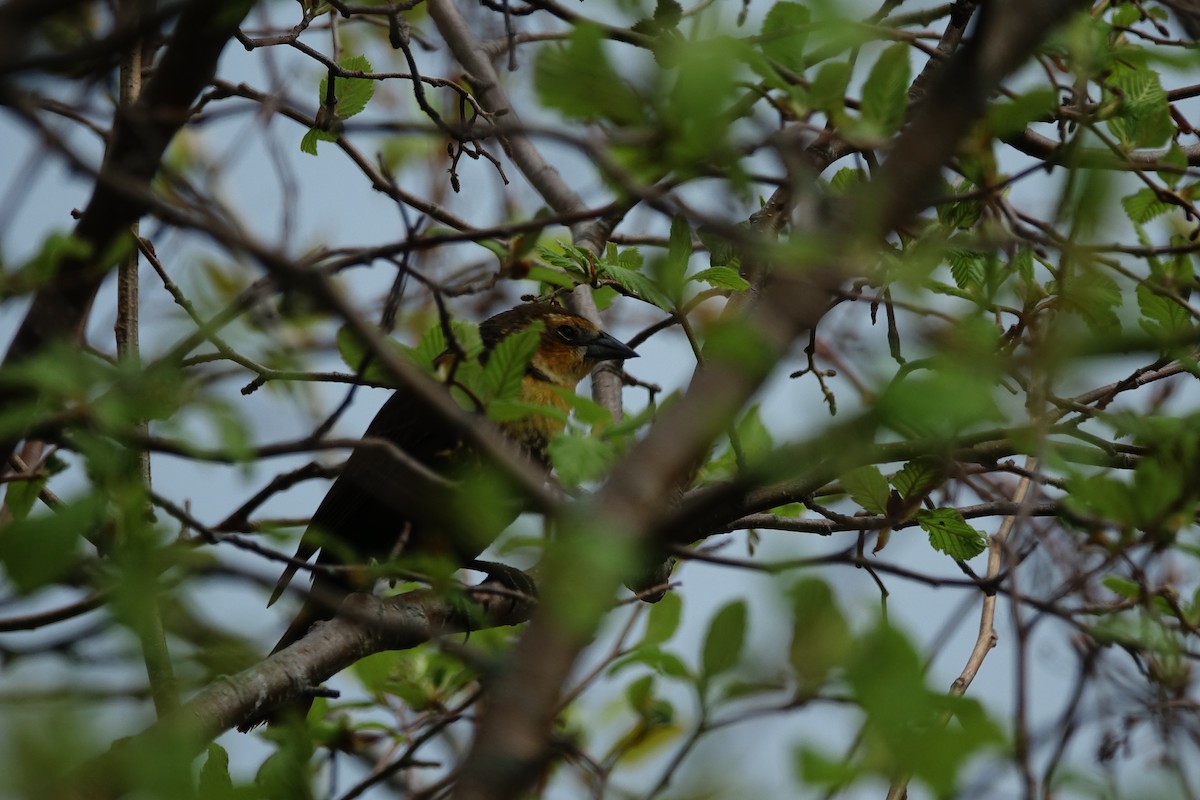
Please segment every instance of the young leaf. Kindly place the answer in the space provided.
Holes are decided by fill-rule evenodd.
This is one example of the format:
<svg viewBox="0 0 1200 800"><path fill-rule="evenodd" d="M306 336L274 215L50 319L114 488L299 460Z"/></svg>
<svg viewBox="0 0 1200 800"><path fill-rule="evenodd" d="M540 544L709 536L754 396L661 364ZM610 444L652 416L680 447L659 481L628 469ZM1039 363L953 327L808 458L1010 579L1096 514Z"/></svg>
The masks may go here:
<svg viewBox="0 0 1200 800"><path fill-rule="evenodd" d="M804 47L811 15L809 9L800 3L781 1L771 7L764 19L761 30L762 52L768 58L795 73L802 73L804 69Z"/></svg>
<svg viewBox="0 0 1200 800"><path fill-rule="evenodd" d="M732 268L720 266L714 266L699 272L689 277L689 281L703 282L720 289L727 289L735 291L745 291L749 289L750 283Z"/></svg>
<svg viewBox="0 0 1200 800"><path fill-rule="evenodd" d="M596 401L572 391L554 387L554 393L564 399L573 412L577 420L592 427L595 431L603 429L612 422L612 414L610 410Z"/></svg>
<svg viewBox="0 0 1200 800"><path fill-rule="evenodd" d="M344 362L351 371L357 374L361 371L363 380L373 383L387 385L392 383L391 375L369 352L363 343L347 324L337 330L336 343L339 354ZM386 343L395 352L406 357L413 358L411 349L389 338Z"/></svg>
<svg viewBox="0 0 1200 800"><path fill-rule="evenodd" d="M1030 122L1049 120L1057 104L1057 94L1053 89L1042 87L1016 97L1009 101L992 103L988 110L987 120L993 134L999 138L1011 136L1025 129Z"/></svg>
<svg viewBox="0 0 1200 800"><path fill-rule="evenodd" d="M849 653L853 636L829 586L824 581L809 578L799 581L789 592L792 603L792 638L790 648L791 664L802 686L811 690L819 687L830 670L837 666Z"/></svg>
<svg viewBox="0 0 1200 800"><path fill-rule="evenodd" d="M548 47L540 50L534 65L534 85L540 100L544 105L558 110L568 117L582 120L607 119L619 124L637 125L642 119L642 101L636 92L616 71L608 60L601 31L595 25L577 24L565 48Z"/></svg>
<svg viewBox="0 0 1200 800"><path fill-rule="evenodd" d="M652 606L649 613L644 634L638 646L656 646L664 643L672 637L678 628L680 623L682 610L682 599L678 593L670 592L664 596L662 600Z"/></svg>
<svg viewBox="0 0 1200 800"><path fill-rule="evenodd" d="M822 65L811 85L808 95L808 102L813 108L824 112L832 119L836 118L841 119L844 111L845 94L850 80L851 68L846 62L836 61Z"/></svg>
<svg viewBox="0 0 1200 800"><path fill-rule="evenodd" d="M945 469L941 461L934 457L916 459L907 463L892 479L892 484L895 488L904 498L909 499L923 497L928 494L944 480L945 474Z"/></svg>
<svg viewBox="0 0 1200 800"><path fill-rule="evenodd" d="M1142 596L1142 586L1137 582L1118 576L1108 576L1102 580L1102 584L1111 591L1124 599L1135 600Z"/></svg>
<svg viewBox="0 0 1200 800"><path fill-rule="evenodd" d="M1095 332L1109 332L1120 329L1120 319L1116 311L1122 304L1123 297L1119 286L1109 277L1092 269L1087 276L1069 281L1067 292L1059 292L1063 307L1075 313ZM1049 291L1054 292L1058 291L1058 283L1051 283Z"/></svg>
<svg viewBox="0 0 1200 800"><path fill-rule="evenodd" d="M335 85L336 111L339 119L345 120L363 111L373 95L376 81L364 78L338 78ZM372 71L372 67L368 59L362 55L343 57L340 65L344 70L368 73ZM323 80L321 88L321 96L324 100L326 86Z"/></svg>
<svg viewBox="0 0 1200 800"><path fill-rule="evenodd" d="M574 487L591 480L596 480L604 475L615 459L617 452L615 444L609 440L580 435L563 434L553 438L548 447L550 457L560 481L568 487Z"/></svg>
<svg viewBox="0 0 1200 800"><path fill-rule="evenodd" d="M544 326L538 320L523 330L505 337L491 350L484 368L483 379L487 394L486 400L515 400L519 394L522 382L529 363L537 349Z"/></svg>
<svg viewBox="0 0 1200 800"><path fill-rule="evenodd" d="M1156 73L1147 68L1133 69L1126 68L1116 72L1111 81L1112 90L1120 98L1119 113L1106 121L1109 131L1127 148L1159 147L1166 143L1174 131L1167 96Z"/></svg>
<svg viewBox="0 0 1200 800"><path fill-rule="evenodd" d="M76 547L83 534L95 529L102 519L108 500L98 494L91 494L67 505L50 515L37 515L10 523L0 538L0 563L4 568L10 582L19 593L28 594L59 578L76 560Z"/></svg>
<svg viewBox="0 0 1200 800"><path fill-rule="evenodd" d="M886 514L890 490L888 483L878 468L873 465L866 465L853 470L842 477L841 484L853 501L869 512L881 515Z"/></svg>
<svg viewBox="0 0 1200 800"><path fill-rule="evenodd" d="M1179 302L1154 291L1143 284L1137 286L1135 291L1139 309L1143 316L1141 327L1153 336L1169 339L1178 337L1192 327L1193 321L1186 308Z"/></svg>
<svg viewBox="0 0 1200 800"><path fill-rule="evenodd" d="M13 520L21 520L27 517L33 506L41 490L45 486L47 479L44 475L30 480L12 480L7 485L4 504Z"/></svg>
<svg viewBox="0 0 1200 800"><path fill-rule="evenodd" d="M923 509L918 512L917 519L919 526L929 534L929 540L934 549L944 553L958 560L967 560L983 552L987 546L986 539L980 531L970 527L956 509L942 508L933 510Z"/></svg>
<svg viewBox="0 0 1200 800"><path fill-rule="evenodd" d="M909 45L899 42L885 49L872 68L863 86L862 97L862 118L876 135L890 136L900 129L907 107L907 92L910 80Z"/></svg>
<svg viewBox="0 0 1200 800"><path fill-rule="evenodd" d="M410 354L419 367L428 372L433 372L435 360L448 350L444 332L440 322L431 326L423 335L420 341Z"/></svg>
<svg viewBox="0 0 1200 800"><path fill-rule="evenodd" d="M219 745L212 743L208 745L205 761L200 769L197 781L197 795L200 800L223 800L234 796L234 791L229 771L229 760L228 753Z"/></svg>
<svg viewBox="0 0 1200 800"><path fill-rule="evenodd" d="M707 678L711 678L733 668L740 659L746 633L747 609L744 600L735 600L720 609L712 619L704 642L702 656L702 673Z"/></svg>
<svg viewBox="0 0 1200 800"><path fill-rule="evenodd" d="M635 296L664 310L670 311L673 307L671 299L651 278L639 272L606 261L600 264L600 271L610 279L615 281Z"/></svg>
<svg viewBox="0 0 1200 800"><path fill-rule="evenodd" d="M494 399L487 404L487 415L493 422L511 422L533 416L543 416L557 421L565 426L569 420L569 415L556 407L510 399Z"/></svg>
<svg viewBox="0 0 1200 800"><path fill-rule="evenodd" d="M692 250L691 245L691 229L686 219L681 215L676 214L672 220L667 257L659 274L659 279L666 293L672 297L677 305L682 298L682 290Z"/></svg>
<svg viewBox="0 0 1200 800"><path fill-rule="evenodd" d="M1156 192L1149 188L1145 187L1123 198L1121 204L1130 220L1138 224L1144 224L1171 210L1175 207L1161 200Z"/></svg>

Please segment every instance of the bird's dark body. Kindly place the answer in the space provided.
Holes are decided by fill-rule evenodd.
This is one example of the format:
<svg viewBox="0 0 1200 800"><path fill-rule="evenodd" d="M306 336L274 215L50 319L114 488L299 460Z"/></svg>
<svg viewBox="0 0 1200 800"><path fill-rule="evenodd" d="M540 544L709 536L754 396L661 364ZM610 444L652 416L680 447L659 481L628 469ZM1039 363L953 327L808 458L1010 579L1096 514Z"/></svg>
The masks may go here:
<svg viewBox="0 0 1200 800"><path fill-rule="evenodd" d="M366 566L369 561L409 555L451 557L461 562L472 560L484 549L451 539L456 534L443 512L439 518L438 509L448 509L453 502L449 489L395 469L390 453L379 447L357 447L317 509L296 554L296 560L309 560L318 549L317 567L337 567L339 571L315 570L310 596L272 652L276 652L299 640L315 622L332 617L338 602L350 592L369 590L371 582ZM402 450L406 455L443 477L450 478L468 455L448 426L422 424L422 409L408 393L396 392L389 398L365 432L364 439L387 440ZM296 569L289 567L277 588L275 598L283 591ZM357 571L345 565L359 565Z"/></svg>
<svg viewBox="0 0 1200 800"><path fill-rule="evenodd" d="M316 565L329 568L315 570L312 589L301 610L272 652L277 652L301 639L317 621L331 618L347 594L371 589L372 573L365 568L369 561L390 559L423 571L440 559L441 565L462 565L474 560L521 511L512 492L487 492L486 499L472 495L473 480L481 474L478 456L458 437L452 427L435 418L409 394L398 389L380 409L363 438L388 441L407 456L444 480L432 480L400 466L384 447L361 445L355 449L313 516L295 556L298 562L307 561L317 552ZM584 319L550 304L528 304L492 317L480 326L484 360L500 340L539 321L544 325L540 343L522 381L520 399L527 403L550 406L565 414L568 406L558 390L570 390L602 360L631 358L637 354ZM548 468L545 446L563 424L553 416L534 415L500 426L502 431L537 463ZM298 569L294 563L282 574L270 602L278 598ZM298 702L292 711L298 716L307 709L308 702ZM256 720L242 727L244 731L263 720Z"/></svg>

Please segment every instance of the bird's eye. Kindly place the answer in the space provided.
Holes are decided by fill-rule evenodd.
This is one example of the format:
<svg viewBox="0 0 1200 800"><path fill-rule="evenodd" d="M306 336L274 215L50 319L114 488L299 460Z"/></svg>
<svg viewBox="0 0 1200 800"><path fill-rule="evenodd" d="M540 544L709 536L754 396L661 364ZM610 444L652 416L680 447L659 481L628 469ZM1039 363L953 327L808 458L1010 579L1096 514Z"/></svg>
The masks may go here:
<svg viewBox="0 0 1200 800"><path fill-rule="evenodd" d="M579 330L573 326L567 325L561 325L556 328L556 332L563 341L570 343L577 341L579 337Z"/></svg>

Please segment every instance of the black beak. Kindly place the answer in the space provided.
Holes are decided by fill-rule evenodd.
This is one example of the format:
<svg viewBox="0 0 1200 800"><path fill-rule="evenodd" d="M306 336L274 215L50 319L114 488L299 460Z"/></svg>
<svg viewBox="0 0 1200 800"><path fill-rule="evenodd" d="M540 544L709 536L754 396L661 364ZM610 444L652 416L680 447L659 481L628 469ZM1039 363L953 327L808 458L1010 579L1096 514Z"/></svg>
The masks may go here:
<svg viewBox="0 0 1200 800"><path fill-rule="evenodd" d="M605 332L599 332L596 337L586 346L585 354L587 358L594 361L615 360L623 360L638 357L636 351Z"/></svg>

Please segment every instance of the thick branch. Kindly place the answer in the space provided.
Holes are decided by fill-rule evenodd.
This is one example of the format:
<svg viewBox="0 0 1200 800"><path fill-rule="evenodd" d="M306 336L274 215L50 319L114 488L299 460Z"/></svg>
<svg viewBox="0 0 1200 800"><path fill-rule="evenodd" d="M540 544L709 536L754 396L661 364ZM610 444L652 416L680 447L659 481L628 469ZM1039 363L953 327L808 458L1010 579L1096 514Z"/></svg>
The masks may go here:
<svg viewBox="0 0 1200 800"><path fill-rule="evenodd" d="M136 759L155 759L165 737L197 755L215 736L256 715L260 710L274 707L314 687L368 655L385 650L407 650L439 636L494 626L518 624L528 617L529 606L507 597L468 608L462 603L452 603L432 592L422 591L384 600L363 593L347 597L339 616L318 626L308 636L251 668L207 687L185 705L134 737L119 742L106 754L83 766L74 783L89 800L120 797L130 789L119 765Z"/></svg>

